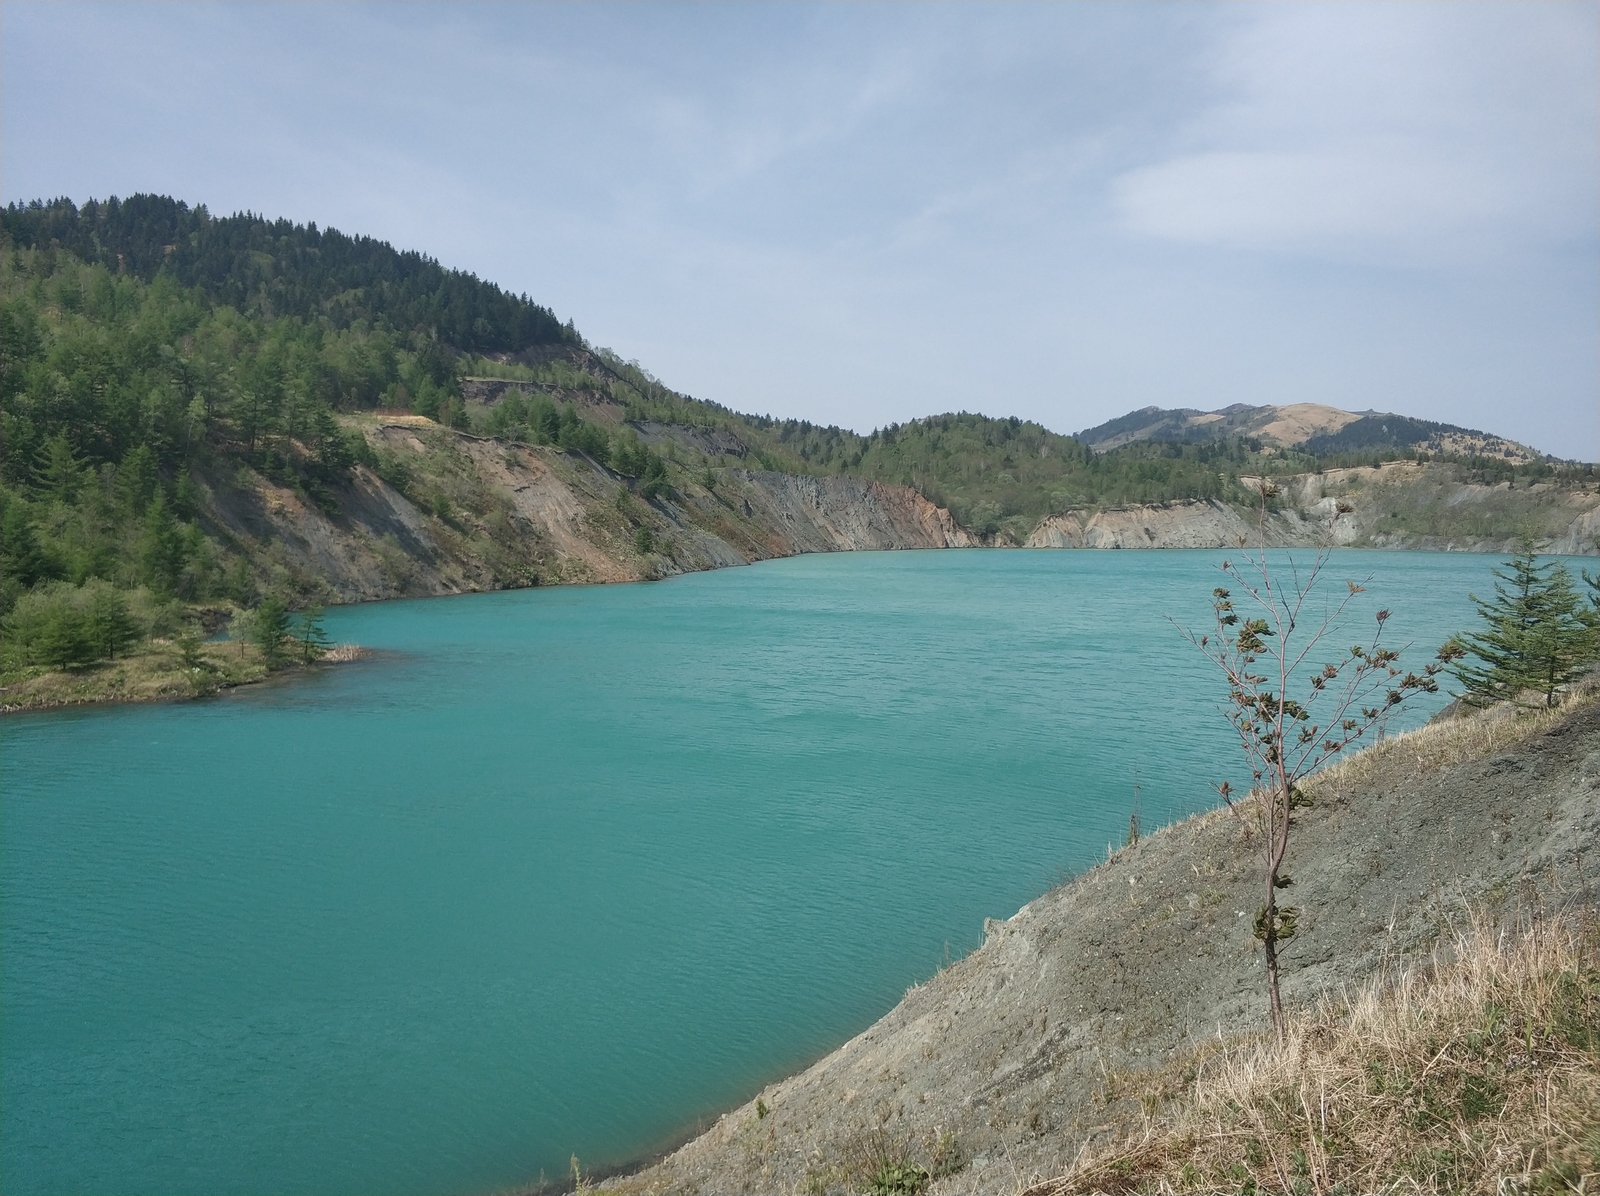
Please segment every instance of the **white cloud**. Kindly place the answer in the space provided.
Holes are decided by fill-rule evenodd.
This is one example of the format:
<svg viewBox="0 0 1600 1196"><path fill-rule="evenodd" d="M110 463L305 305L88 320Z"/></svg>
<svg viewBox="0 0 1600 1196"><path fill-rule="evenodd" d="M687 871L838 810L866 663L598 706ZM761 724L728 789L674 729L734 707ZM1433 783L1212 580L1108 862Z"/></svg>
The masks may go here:
<svg viewBox="0 0 1600 1196"><path fill-rule="evenodd" d="M1600 308L1596 83L1600 6L1577 4L1105 5L88 5L0 2L0 183L7 199L160 190L225 211L246 207L382 237L531 295L677 386L733 406L867 427L957 407L1033 417L1070 431L1148 404L1200 406L1305 398L1490 427L1560 451L1596 442L1595 317Z"/></svg>
<svg viewBox="0 0 1600 1196"><path fill-rule="evenodd" d="M1212 103L1176 131L1167 157L1125 172L1113 182L1113 202L1126 228L1136 233L1197 243L1338 257L1382 255L1408 261L1474 260L1532 246L1591 238L1600 149L1595 143L1600 27L1593 5L1526 4L1510 6L1416 5L1265 5L1229 33L1214 66Z"/></svg>
<svg viewBox="0 0 1600 1196"><path fill-rule="evenodd" d="M1474 161L1451 161L1436 155L1417 155L1408 144L1357 143L1311 151L1223 151L1186 155L1123 175L1117 182L1117 199L1128 226L1140 232L1196 242L1280 248L1349 247L1366 243L1426 240L1477 229L1514 215L1519 195L1515 181L1488 175Z"/></svg>

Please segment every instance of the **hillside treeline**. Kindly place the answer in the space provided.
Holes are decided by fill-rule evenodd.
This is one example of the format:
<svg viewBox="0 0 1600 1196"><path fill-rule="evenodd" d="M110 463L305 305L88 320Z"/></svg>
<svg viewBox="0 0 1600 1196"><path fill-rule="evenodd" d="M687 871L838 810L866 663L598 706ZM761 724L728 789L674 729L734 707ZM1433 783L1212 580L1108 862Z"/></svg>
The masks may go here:
<svg viewBox="0 0 1600 1196"><path fill-rule="evenodd" d="M1143 440L1095 453L1083 439L1059 435L1034 422L962 413L930 417L884 428L864 436L841 428L753 417L748 421L798 457L803 471L853 474L915 487L941 506L948 506L963 525L986 536L1004 530L1020 541L1043 516L1068 509L1212 499L1253 505L1259 498L1241 477L1279 477L1403 461L1435 462L1447 466L1457 482L1525 487L1540 483L1594 485L1597 476L1594 464L1551 460L1509 461L1500 458L1443 454L1391 443L1353 447L1348 442L1330 442L1324 451L1267 447L1256 437Z"/></svg>
<svg viewBox="0 0 1600 1196"><path fill-rule="evenodd" d="M225 548L209 541L196 524L194 466L238 462L300 489L323 506L334 502L330 489L363 450L334 420L335 407L391 401L404 389L425 397L454 384L448 357L361 322L343 329L290 316L252 316L209 302L198 288L186 288L165 273L150 283L83 262L63 250L7 247L0 269L0 502L5 507L0 586L8 609L20 590L49 579L79 584L93 577L194 601L225 592Z"/></svg>
<svg viewBox="0 0 1600 1196"><path fill-rule="evenodd" d="M984 535L1007 529L1020 539L1044 515L1074 506L1107 506L1201 499L1243 499L1236 479L1258 463L1260 443L1235 440L1198 444L1142 442L1097 455L1083 442L1016 418L997 418L963 412L940 415L879 429L865 436L835 427L819 427L804 421L752 420L800 459L806 472L852 474L915 487L940 506L948 506L962 524Z"/></svg>
<svg viewBox="0 0 1600 1196"><path fill-rule="evenodd" d="M380 309L375 320L277 314L252 301L242 310L163 268L150 280L81 258L55 241L41 249L6 238L0 244L0 616L5 619L0 645L9 667L52 660L69 640L98 658L126 646L118 636L67 636L91 607L105 614L113 589L144 632L174 628L182 604L221 602L252 606L267 566L225 528L203 522L203 488L244 485L258 473L333 514L353 464L363 461L404 489L405 468L373 456L364 439L342 428L336 413L380 408L413 411L462 428L470 426L460 395L461 354L429 330L404 331ZM496 408L493 431L582 453L642 478L651 496L665 487L665 463L630 434L618 437L577 416L577 405L537 398ZM617 379L642 404L659 384L619 359Z"/></svg>
<svg viewBox="0 0 1600 1196"><path fill-rule="evenodd" d="M379 240L246 213L214 218L203 205L193 208L170 197L140 194L124 200L89 201L80 208L68 199L8 205L0 214L0 224L12 244L23 249L66 249L83 262L147 281L166 274L184 288L197 288L208 301L264 317L293 316L341 328L383 325L405 336L424 335L462 351L515 353L534 346L580 342L570 323L563 326L549 309L414 251L399 251Z"/></svg>
<svg viewBox="0 0 1600 1196"><path fill-rule="evenodd" d="M88 262L59 247L36 249L7 243L0 254L0 614L7 618L3 646L10 664L28 660L85 605L84 586L97 581L128 592L150 627L172 623L163 605L226 600L249 606L256 598L257 566L221 528L203 529L197 518L201 478L226 485L230 471L254 471L295 489L325 509L337 509L337 488L367 446L341 429L334 410L387 404L460 413L453 356L430 336L402 334L388 325L241 312L162 271L150 282Z"/></svg>

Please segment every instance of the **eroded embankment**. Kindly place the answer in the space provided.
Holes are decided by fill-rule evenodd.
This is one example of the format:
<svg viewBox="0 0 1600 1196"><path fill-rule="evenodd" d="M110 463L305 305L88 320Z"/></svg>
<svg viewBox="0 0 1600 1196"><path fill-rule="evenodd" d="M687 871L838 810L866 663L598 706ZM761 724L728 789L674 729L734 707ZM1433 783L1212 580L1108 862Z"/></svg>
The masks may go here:
<svg viewBox="0 0 1600 1196"><path fill-rule="evenodd" d="M1542 552L1576 555L1600 552L1600 492L1545 483L1514 489L1507 483L1483 485L1457 481L1449 467L1401 461L1377 467L1348 468L1276 479L1279 491L1267 516L1213 500L1066 511L1045 517L1025 540L1028 547L1109 548L1231 548L1240 545L1361 547L1484 552L1515 552L1523 533L1531 535Z"/></svg>
<svg viewBox="0 0 1600 1196"><path fill-rule="evenodd" d="M1251 919L1259 904L1254 823L1224 809L1166 828L1000 922L990 922L982 948L910 992L885 1018L801 1074L771 1085L704 1134L646 1171L608 1184L623 1192L859 1192L882 1160L896 1157L947 1175L933 1182L934 1193L1015 1191L1067 1169L1080 1150L1110 1128L1103 1083L1109 1071L1152 1065L1208 1035L1252 1028L1264 1019L1264 999ZM1592 902L1600 887L1600 707L1590 698L1558 717L1528 720L1495 713L1443 723L1389 741L1315 780L1289 861L1303 920L1286 958L1285 999L1304 1003L1402 953L1424 949L1470 904Z"/></svg>
<svg viewBox="0 0 1600 1196"><path fill-rule="evenodd" d="M636 484L580 455L463 434L413 417L356 422L380 461L378 470L358 465L325 508L255 473L207 476L201 511L206 527L257 565L258 584L336 603L435 595L529 585L640 580L808 552L969 546L976 542L948 515L912 489L853 478L818 478L723 468L669 491L646 496Z"/></svg>
<svg viewBox="0 0 1600 1196"><path fill-rule="evenodd" d="M276 589L307 601L348 602L549 584L642 580L808 552L977 546L981 541L914 489L851 477L816 477L730 467L685 472L676 486L655 493L579 454L465 434L414 417L349 419L374 452L379 467L356 466L322 503L250 471L205 473L200 513L205 529L253 565L256 589ZM1400 547L1494 551L1510 548L1506 527L1526 527L1554 552L1594 552L1600 529L1600 494L1552 487L1519 490L1458 484L1431 467L1397 463L1283 480L1278 508L1266 518L1216 501L1060 513L1043 519L1026 541L1029 546L1086 548L1229 547L1247 543ZM727 446L699 443L710 431L640 424L646 442L698 451Z"/></svg>

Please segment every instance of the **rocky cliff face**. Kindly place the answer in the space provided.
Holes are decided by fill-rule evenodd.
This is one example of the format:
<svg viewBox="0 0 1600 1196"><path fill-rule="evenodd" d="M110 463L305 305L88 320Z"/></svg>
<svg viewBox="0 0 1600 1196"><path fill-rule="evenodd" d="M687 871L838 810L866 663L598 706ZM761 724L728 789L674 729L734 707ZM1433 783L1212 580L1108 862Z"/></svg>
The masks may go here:
<svg viewBox="0 0 1600 1196"><path fill-rule="evenodd" d="M1026 540L1026 547L1077 548L1216 548L1259 543L1264 532L1267 544L1275 546L1315 543L1319 529L1294 512L1270 515L1264 522L1248 512L1214 501L1127 507L1091 512L1072 511L1046 517Z"/></svg>
<svg viewBox="0 0 1600 1196"><path fill-rule="evenodd" d="M381 463L377 470L359 465L325 508L255 473L208 476L201 517L222 540L260 563L259 581L334 603L444 594L536 584L633 581L808 552L969 546L975 542L950 516L911 489L851 478L818 478L734 469L714 470L709 488L698 482L646 499L623 478L581 456L457 433L416 416L364 421L358 425Z"/></svg>
<svg viewBox="0 0 1600 1196"><path fill-rule="evenodd" d="M256 563L257 582L323 601L346 602L545 584L642 580L808 552L978 546L978 540L915 490L851 477L813 477L732 467L678 477L677 487L646 499L634 483L578 455L464 434L414 415L354 420L380 464L361 467L322 504L249 471L206 474L201 519L222 542ZM1256 513L1213 501L1060 513L1042 520L1025 542L1031 548L1220 548L1241 544L1397 547L1501 552L1515 548L1517 529L1528 528L1548 552L1595 553L1600 542L1600 494L1568 488L1463 485L1426 466L1399 464L1290 478L1265 522ZM721 433L644 424L641 438L664 447ZM693 447L733 457L744 446L717 440Z"/></svg>
<svg viewBox="0 0 1600 1196"><path fill-rule="evenodd" d="M1028 547L1114 548L1223 548L1265 542L1272 546L1341 546L1489 552L1514 552L1525 529L1543 551L1576 555L1600 552L1600 493L1544 484L1513 490L1506 484L1491 486L1457 483L1445 469L1398 461L1381 467L1342 469L1278 480L1281 489L1265 521L1255 512L1210 500L1063 513L1045 517L1025 542Z"/></svg>
<svg viewBox="0 0 1600 1196"><path fill-rule="evenodd" d="M1514 488L1508 483L1485 485L1457 482L1445 468L1402 460L1376 468L1341 469L1300 476L1284 484L1282 502L1337 544L1453 551L1509 552L1515 550L1523 533L1532 536L1541 551L1591 555L1600 550L1595 535L1600 508L1600 492L1541 483Z"/></svg>
<svg viewBox="0 0 1600 1196"><path fill-rule="evenodd" d="M1259 853L1251 818L1221 809L1160 831L986 930L982 948L911 991L883 1019L802 1073L772 1085L661 1163L603 1186L631 1193L859 1192L884 1162L901 1161L938 1173L931 1193L1015 1192L1066 1169L1120 1111L1116 1072L1160 1063L1169 1053L1225 1029L1230 1034L1264 1022L1265 998L1251 922L1259 905ZM1538 909L1590 902L1600 875L1600 707L1591 701L1563 717L1520 727L1502 711L1396 738L1312 782L1292 853L1300 927L1286 955L1285 999L1304 1002L1370 972L1386 959L1429 948L1440 928L1478 899Z"/></svg>
<svg viewBox="0 0 1600 1196"><path fill-rule="evenodd" d="M955 523L948 510L937 507L912 489L849 477L815 477L766 472L731 471L731 476L744 502L751 504L750 516L779 530L785 552L774 555L814 551L971 547L978 542Z"/></svg>

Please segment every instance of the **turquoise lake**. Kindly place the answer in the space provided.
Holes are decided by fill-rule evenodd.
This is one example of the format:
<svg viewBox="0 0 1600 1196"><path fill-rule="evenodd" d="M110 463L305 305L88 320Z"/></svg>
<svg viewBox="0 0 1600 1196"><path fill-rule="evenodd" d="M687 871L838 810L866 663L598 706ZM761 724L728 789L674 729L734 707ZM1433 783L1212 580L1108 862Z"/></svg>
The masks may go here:
<svg viewBox="0 0 1600 1196"><path fill-rule="evenodd" d="M7 1193L481 1194L564 1174L574 1153L585 1167L636 1158L854 1035L942 964L979 944L982 926L1092 863L1125 834L1137 782L1146 829L1213 804L1212 782L1241 775L1216 676L1166 619L1204 627L1220 552L947 551L812 556L640 585L535 590L333 609L332 636L377 650L377 658L201 702L8 717L0 726L0 1184ZM1467 591L1488 591L1495 557L1342 551L1332 579L1373 577L1361 628L1381 604L1414 667L1473 617ZM1395 724L1414 725L1448 699L1440 694Z"/></svg>

